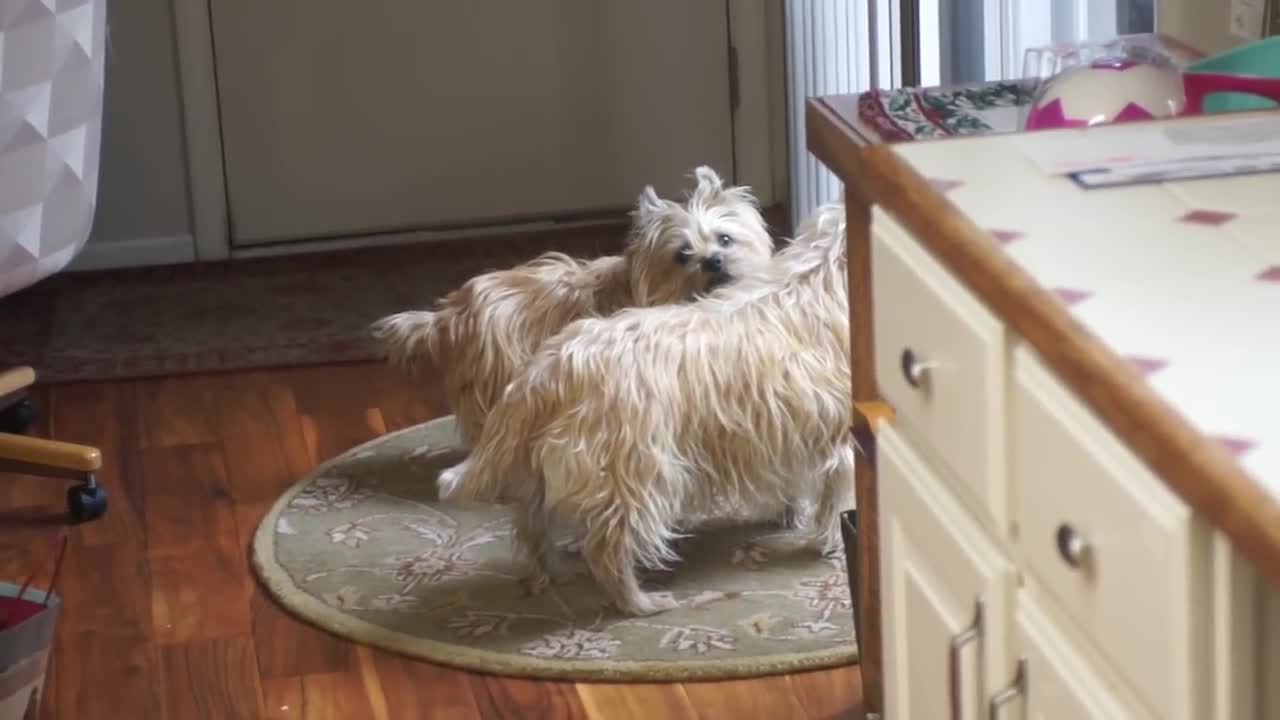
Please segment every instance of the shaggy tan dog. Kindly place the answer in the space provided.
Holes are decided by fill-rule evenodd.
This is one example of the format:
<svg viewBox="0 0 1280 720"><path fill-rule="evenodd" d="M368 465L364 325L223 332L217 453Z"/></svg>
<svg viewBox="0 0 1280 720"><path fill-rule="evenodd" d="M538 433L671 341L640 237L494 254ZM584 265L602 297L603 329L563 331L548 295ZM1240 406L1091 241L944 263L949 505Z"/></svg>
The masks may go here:
<svg viewBox="0 0 1280 720"><path fill-rule="evenodd" d="M663 569L677 559L672 544L679 536L707 523L775 520L791 507L812 508L780 545L791 549L804 545L825 552L839 549L839 513L853 504L853 448L851 438L849 323L843 206L822 207L802 227L794 243L778 253L767 277L733 283L694 303L625 310L610 317L575 322L540 348L492 414L459 482L442 487L442 497L514 503L517 546L530 558L534 588L544 587L557 555L548 528L561 522L575 525L590 572L624 613L646 615L679 605L670 595L641 591L636 568Z"/></svg>
<svg viewBox="0 0 1280 720"><path fill-rule="evenodd" d="M463 442L473 447L491 409L497 404L504 389L541 343L575 320L593 316L606 316L624 308L686 301L736 280L764 273L773 256L773 240L748 187L727 187L713 169L702 165L693 172L697 184L683 204L659 198L651 186L644 189L632 214L632 231L622 255L583 261L553 251L523 265L478 276L443 298L435 310L402 312L379 320L371 329L393 363L409 370L427 362L444 372L446 397L456 417ZM447 488L462 474L467 461L441 473Z"/></svg>

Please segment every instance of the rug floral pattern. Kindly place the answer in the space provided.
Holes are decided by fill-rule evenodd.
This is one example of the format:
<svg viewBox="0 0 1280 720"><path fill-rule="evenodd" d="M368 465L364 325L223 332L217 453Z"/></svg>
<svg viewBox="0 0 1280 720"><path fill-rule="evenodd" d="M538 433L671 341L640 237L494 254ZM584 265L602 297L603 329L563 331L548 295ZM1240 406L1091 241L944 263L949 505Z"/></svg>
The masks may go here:
<svg viewBox="0 0 1280 720"><path fill-rule="evenodd" d="M623 617L608 603L577 557L570 555L574 579L531 597L519 581L523 569L510 548L510 514L502 507L442 503L435 499L434 479L439 470L458 460L452 418L445 418L374 440L323 465L283 496L258 530L254 550L255 567L273 593L291 610L314 623L355 639L455 666L518 675L572 679L675 679L740 677L845 664L856 660L849 587L843 557L819 557L814 553L772 557L756 541L778 528L728 528L700 534L681 547L683 565L645 580L657 590L670 592L682 603L678 609L646 618Z"/></svg>

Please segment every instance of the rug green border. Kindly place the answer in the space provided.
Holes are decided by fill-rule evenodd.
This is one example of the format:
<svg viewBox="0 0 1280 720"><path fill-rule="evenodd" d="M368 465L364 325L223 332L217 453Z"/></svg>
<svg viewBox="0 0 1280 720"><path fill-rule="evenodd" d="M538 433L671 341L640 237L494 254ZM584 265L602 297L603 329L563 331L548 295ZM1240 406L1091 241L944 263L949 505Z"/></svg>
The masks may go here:
<svg viewBox="0 0 1280 720"><path fill-rule="evenodd" d="M524 657L453 645L399 633L336 611L309 594L297 588L288 574L277 562L275 551L275 528L278 516L302 486L349 455L375 443L425 427L454 422L450 415L384 435L352 448L314 468L282 494L260 522L252 541L252 565L256 575L272 596L291 614L306 622L345 639L458 669L505 676L564 681L663 682L740 679L823 669L855 664L859 658L857 648L775 655L766 660L609 661L605 660L575 661Z"/></svg>

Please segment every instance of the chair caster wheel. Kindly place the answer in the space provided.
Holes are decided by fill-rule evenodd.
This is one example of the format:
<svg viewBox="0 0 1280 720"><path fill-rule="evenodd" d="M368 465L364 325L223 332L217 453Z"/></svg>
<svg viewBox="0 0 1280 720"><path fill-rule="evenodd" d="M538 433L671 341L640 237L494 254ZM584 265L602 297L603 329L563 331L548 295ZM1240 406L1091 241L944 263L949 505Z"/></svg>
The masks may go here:
<svg viewBox="0 0 1280 720"><path fill-rule="evenodd" d="M1 410L0 411L0 432L16 434L25 433L35 420L35 407L29 399L24 398Z"/></svg>
<svg viewBox="0 0 1280 720"><path fill-rule="evenodd" d="M76 523L81 523L94 520L103 515L107 509L107 494L105 488L99 485L84 485L70 487L67 492L67 505L72 521Z"/></svg>

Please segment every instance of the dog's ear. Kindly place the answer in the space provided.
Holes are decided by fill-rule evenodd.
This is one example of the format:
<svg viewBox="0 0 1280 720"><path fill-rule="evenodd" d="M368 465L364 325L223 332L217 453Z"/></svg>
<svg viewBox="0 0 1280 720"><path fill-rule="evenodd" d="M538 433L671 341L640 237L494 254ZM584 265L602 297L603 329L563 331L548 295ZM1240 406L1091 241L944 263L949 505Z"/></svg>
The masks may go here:
<svg viewBox="0 0 1280 720"><path fill-rule="evenodd" d="M647 184L636 201L635 215L641 217L657 212L663 208L663 203L652 186Z"/></svg>
<svg viewBox="0 0 1280 720"><path fill-rule="evenodd" d="M697 187L694 194L705 196L714 194L723 190L723 182L720 176L710 166L704 165L696 168L694 174L697 181Z"/></svg>

